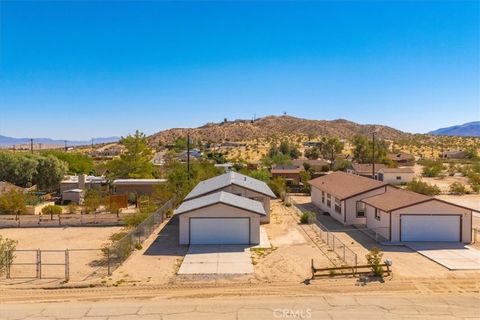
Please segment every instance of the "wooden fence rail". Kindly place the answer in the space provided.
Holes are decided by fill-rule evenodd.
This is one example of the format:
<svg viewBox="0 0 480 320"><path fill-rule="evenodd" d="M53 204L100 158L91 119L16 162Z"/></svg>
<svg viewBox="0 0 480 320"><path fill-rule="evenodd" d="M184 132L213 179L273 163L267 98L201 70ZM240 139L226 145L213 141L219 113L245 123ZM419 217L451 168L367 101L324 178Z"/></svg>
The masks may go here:
<svg viewBox="0 0 480 320"><path fill-rule="evenodd" d="M323 277L330 277L340 275L342 276L351 275L355 276L358 275L372 274L372 266L370 265L345 266L341 267L317 268L315 268L313 258L311 261L311 265L312 279ZM389 275L391 274L390 265L388 264L381 264L380 267L382 267L384 274Z"/></svg>

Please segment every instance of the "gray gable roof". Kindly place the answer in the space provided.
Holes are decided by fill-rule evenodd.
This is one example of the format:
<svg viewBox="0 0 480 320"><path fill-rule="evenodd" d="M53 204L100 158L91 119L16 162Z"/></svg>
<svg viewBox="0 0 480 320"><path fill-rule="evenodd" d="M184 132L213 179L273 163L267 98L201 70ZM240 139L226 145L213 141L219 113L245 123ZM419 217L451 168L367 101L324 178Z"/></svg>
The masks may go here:
<svg viewBox="0 0 480 320"><path fill-rule="evenodd" d="M195 199L183 202L180 206L175 212L176 215L182 214L188 212L220 203L239 208L243 210L249 211L260 215L265 216L266 214L265 210L261 202L253 200L240 196L235 195L231 193L222 191L196 198Z"/></svg>
<svg viewBox="0 0 480 320"><path fill-rule="evenodd" d="M194 189L186 196L184 200L192 199L212 192L226 187L233 184L259 193L263 194L272 198L276 198L272 191L265 182L258 180L236 172L230 172L205 180L196 185Z"/></svg>

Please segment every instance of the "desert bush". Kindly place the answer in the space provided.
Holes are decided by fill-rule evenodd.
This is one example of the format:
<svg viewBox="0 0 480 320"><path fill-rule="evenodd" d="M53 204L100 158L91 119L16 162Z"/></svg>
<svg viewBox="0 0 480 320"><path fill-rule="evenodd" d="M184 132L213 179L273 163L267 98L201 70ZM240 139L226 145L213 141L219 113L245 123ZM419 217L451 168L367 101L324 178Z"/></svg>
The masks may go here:
<svg viewBox="0 0 480 320"><path fill-rule="evenodd" d="M145 220L151 213L152 212L139 212L141 213L137 213L126 216L124 220L126 225L129 227L135 227L137 226Z"/></svg>
<svg viewBox="0 0 480 320"><path fill-rule="evenodd" d="M303 224L310 224L314 222L315 220L315 213L310 211L307 211L303 213L302 214L300 217L300 223Z"/></svg>
<svg viewBox="0 0 480 320"><path fill-rule="evenodd" d="M443 169L443 163L439 161L433 161L429 160L423 162L424 167L423 168L422 175L426 177L438 177L441 173Z"/></svg>
<svg viewBox="0 0 480 320"><path fill-rule="evenodd" d="M281 177L278 177L270 181L269 185L272 190L277 197L281 197L283 200L282 195L283 193L283 196L286 192L286 183L285 179Z"/></svg>
<svg viewBox="0 0 480 320"><path fill-rule="evenodd" d="M68 205L68 212L72 214L76 213L77 212L79 207L76 203L72 202L71 201Z"/></svg>
<svg viewBox="0 0 480 320"><path fill-rule="evenodd" d="M26 197L24 193L15 191L11 191L1 196L0 197L0 214L24 214L26 211Z"/></svg>
<svg viewBox="0 0 480 320"><path fill-rule="evenodd" d="M441 194L440 193L440 189L438 186L429 184L420 180L415 179L406 184L406 189L415 192L426 195L431 195L429 196Z"/></svg>
<svg viewBox="0 0 480 320"><path fill-rule="evenodd" d="M462 195L466 193L466 189L464 185L462 183L458 182L453 182L449 187L450 193L457 195Z"/></svg>

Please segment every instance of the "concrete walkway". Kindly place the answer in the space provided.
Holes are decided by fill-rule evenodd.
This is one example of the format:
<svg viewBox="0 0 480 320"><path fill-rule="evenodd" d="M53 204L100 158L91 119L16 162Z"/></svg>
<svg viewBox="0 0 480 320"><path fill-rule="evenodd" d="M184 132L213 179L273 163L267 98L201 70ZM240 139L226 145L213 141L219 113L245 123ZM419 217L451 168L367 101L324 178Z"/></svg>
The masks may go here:
<svg viewBox="0 0 480 320"><path fill-rule="evenodd" d="M38 303L4 304L0 305L0 319L52 319L122 320L159 319L167 320L180 319L210 320L221 319L255 320L270 319L478 319L480 315L480 300L479 296L453 295L434 295L430 296L409 294L411 295L329 295L313 297L219 297L204 299L194 299L190 298L174 299L154 298L147 300L109 300L93 302L87 301L52 303Z"/></svg>
<svg viewBox="0 0 480 320"><path fill-rule="evenodd" d="M480 270L480 250L470 247L460 243L454 243L450 242L446 243L436 242L405 242L404 244L424 256L451 270Z"/></svg>
<svg viewBox="0 0 480 320"><path fill-rule="evenodd" d="M245 245L191 245L187 253L177 274L181 275L192 274L246 274L254 272L249 247Z"/></svg>

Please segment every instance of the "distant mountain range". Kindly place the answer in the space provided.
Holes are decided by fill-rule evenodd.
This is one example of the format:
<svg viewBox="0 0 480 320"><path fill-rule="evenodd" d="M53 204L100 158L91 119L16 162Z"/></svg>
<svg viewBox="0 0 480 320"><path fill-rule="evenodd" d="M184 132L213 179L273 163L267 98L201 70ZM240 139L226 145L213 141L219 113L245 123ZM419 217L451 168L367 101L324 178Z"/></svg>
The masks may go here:
<svg viewBox="0 0 480 320"><path fill-rule="evenodd" d="M458 136L471 136L480 137L480 121L473 121L475 122L471 122L460 125L443 128L442 128L429 132L429 134L437 135Z"/></svg>
<svg viewBox="0 0 480 320"><path fill-rule="evenodd" d="M30 138L17 138L0 135L0 146L5 147L10 147L14 145L19 146L26 145L30 144ZM45 146L45 147L50 146L63 146L65 142L61 140L46 138L32 138L35 145L41 144ZM98 138L94 138L93 143L98 144L117 142L120 138L118 137L102 137ZM74 146L89 145L93 141L89 140L81 141L67 140L67 146Z"/></svg>

